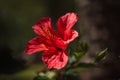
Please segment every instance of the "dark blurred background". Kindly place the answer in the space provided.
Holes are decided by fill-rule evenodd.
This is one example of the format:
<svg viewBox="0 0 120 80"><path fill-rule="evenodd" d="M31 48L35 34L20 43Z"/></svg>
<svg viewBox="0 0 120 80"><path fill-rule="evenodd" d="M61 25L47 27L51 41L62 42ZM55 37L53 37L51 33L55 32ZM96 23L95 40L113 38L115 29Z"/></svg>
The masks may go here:
<svg viewBox="0 0 120 80"><path fill-rule="evenodd" d="M90 73L92 72L92 77L95 77L94 79L88 76L84 76L80 79L83 80L119 80L120 78L120 51L119 47L120 43L119 41L120 39L119 37L120 33L119 28L120 30L120 0L19 0L21 1L13 0L0 0L0 76L1 80L24 80L24 76L20 74L26 74L28 73L24 72L26 67L25 66L39 60L41 61L40 56L40 54L36 54L28 56L24 52L26 45L27 42L35 36L37 35L33 32L32 27L38 19L42 18L43 17L51 17L52 19L53 25L55 26L57 19L61 16L68 12L75 12L79 15L79 20L76 25L77 25L75 29L77 29L77 31L79 31L81 39L87 41L90 47L89 55L85 59L89 61L90 59L94 58L95 54L96 53L105 48L109 48L108 49L107 59L105 63L101 65L103 72L96 77L95 73L96 71L88 71L84 74ZM32 69L37 68L35 67L29 68ZM18 72L18 75L13 74ZM24 71L20 73L19 71L22 71L23 69ZM21 75L23 78L20 79ZM27 78L26 78L28 80L32 80ZM32 74L26 76L28 76L28 77ZM7 75L8 79L6 77Z"/></svg>

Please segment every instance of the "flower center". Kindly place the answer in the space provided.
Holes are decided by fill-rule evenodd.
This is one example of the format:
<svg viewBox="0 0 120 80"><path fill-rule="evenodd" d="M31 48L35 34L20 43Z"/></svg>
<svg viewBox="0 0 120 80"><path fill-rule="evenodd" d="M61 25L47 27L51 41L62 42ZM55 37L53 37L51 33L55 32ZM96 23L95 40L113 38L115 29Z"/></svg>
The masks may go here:
<svg viewBox="0 0 120 80"><path fill-rule="evenodd" d="M64 49L60 48L57 47L58 52L59 51L62 51Z"/></svg>

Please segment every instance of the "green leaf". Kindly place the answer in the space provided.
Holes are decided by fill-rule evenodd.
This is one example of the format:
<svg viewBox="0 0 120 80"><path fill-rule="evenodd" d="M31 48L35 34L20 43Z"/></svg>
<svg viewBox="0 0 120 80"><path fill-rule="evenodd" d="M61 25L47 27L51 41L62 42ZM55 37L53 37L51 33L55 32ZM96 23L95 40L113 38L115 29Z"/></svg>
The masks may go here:
<svg viewBox="0 0 120 80"><path fill-rule="evenodd" d="M82 52L74 52L74 56L77 58L80 58L84 55L86 55Z"/></svg>
<svg viewBox="0 0 120 80"><path fill-rule="evenodd" d="M96 65L92 63L80 63L76 66L78 67L85 68L89 68L96 67Z"/></svg>
<svg viewBox="0 0 120 80"><path fill-rule="evenodd" d="M99 62L105 58L106 53L108 49L107 48L103 50L97 54L95 58L95 62Z"/></svg>
<svg viewBox="0 0 120 80"><path fill-rule="evenodd" d="M87 43L84 41L83 40L80 44L80 51L85 52L87 52L89 48Z"/></svg>
<svg viewBox="0 0 120 80"><path fill-rule="evenodd" d="M71 64L76 61L76 60L75 56L69 56L69 60L68 63Z"/></svg>
<svg viewBox="0 0 120 80"><path fill-rule="evenodd" d="M47 71L45 75L48 79L49 77L49 80L53 80L56 76L56 72L54 71Z"/></svg>
<svg viewBox="0 0 120 80"><path fill-rule="evenodd" d="M83 56L88 52L89 48L86 42L84 41L80 42L77 46L78 46L76 50L76 52L74 52L74 56L77 58L81 58Z"/></svg>

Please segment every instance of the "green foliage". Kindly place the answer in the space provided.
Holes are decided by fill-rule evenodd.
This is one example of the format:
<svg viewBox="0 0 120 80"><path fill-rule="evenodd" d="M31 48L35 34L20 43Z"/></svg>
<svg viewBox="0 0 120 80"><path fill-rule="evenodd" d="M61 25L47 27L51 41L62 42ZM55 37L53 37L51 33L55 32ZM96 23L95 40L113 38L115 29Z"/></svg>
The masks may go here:
<svg viewBox="0 0 120 80"><path fill-rule="evenodd" d="M88 51L89 49L88 44L84 41L81 42L76 45L79 47L76 48L76 52L74 52L74 54L76 58L80 58L85 55Z"/></svg>
<svg viewBox="0 0 120 80"><path fill-rule="evenodd" d="M57 73L55 72L57 71L52 70L51 71L39 72L38 71L37 76L32 80L54 80L54 78L55 78Z"/></svg>
<svg viewBox="0 0 120 80"><path fill-rule="evenodd" d="M74 56L69 56L68 65L70 65L74 62L76 61L76 57Z"/></svg>
<svg viewBox="0 0 120 80"><path fill-rule="evenodd" d="M99 62L105 58L106 53L108 49L107 48L103 50L97 54L95 58L95 62Z"/></svg>

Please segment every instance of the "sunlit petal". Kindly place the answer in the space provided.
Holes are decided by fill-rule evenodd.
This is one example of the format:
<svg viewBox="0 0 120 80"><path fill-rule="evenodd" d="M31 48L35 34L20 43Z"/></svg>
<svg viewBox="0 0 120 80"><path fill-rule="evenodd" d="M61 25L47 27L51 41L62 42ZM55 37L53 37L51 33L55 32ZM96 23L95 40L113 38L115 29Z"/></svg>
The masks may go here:
<svg viewBox="0 0 120 80"><path fill-rule="evenodd" d="M60 51L53 49L54 50L49 50L44 52L42 58L42 59L49 69L53 68L60 69L64 67L67 63L68 59L68 56L66 52L64 51Z"/></svg>
<svg viewBox="0 0 120 80"><path fill-rule="evenodd" d="M46 48L45 44L42 43L39 37L35 37L37 38L34 38L28 42L26 49L25 53L26 52L28 54L33 54L33 53L45 50L47 50L47 46Z"/></svg>
<svg viewBox="0 0 120 80"><path fill-rule="evenodd" d="M76 14L72 12L73 13L68 13L58 19L57 24L57 25L59 32L65 32L63 31L67 30L71 29L76 22L77 22L78 18Z"/></svg>
<svg viewBox="0 0 120 80"><path fill-rule="evenodd" d="M68 43L69 43L74 40L74 39L78 37L78 32L74 30L68 30L70 31L65 31L64 35L65 33L64 38L64 40Z"/></svg>

